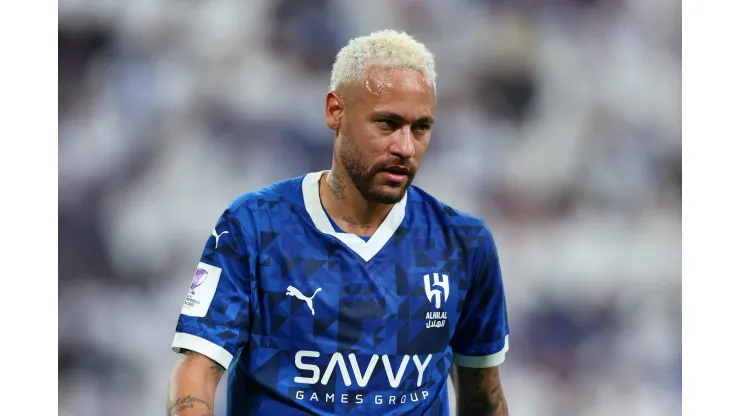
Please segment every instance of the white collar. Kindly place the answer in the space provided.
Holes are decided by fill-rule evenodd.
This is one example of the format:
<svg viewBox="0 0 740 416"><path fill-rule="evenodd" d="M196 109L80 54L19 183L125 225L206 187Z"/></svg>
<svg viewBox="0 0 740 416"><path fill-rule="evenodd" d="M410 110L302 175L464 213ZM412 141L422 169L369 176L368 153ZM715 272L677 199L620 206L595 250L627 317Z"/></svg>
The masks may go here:
<svg viewBox="0 0 740 416"><path fill-rule="evenodd" d="M367 262L371 260L390 240L402 222L405 217L406 210L407 194L405 194L401 201L395 204L385 219L370 239L366 241L354 234L335 231L321 203L319 191L319 181L323 174L329 171L322 171L307 174L304 178L302 184L303 199L307 211L317 229L322 232L334 236Z"/></svg>

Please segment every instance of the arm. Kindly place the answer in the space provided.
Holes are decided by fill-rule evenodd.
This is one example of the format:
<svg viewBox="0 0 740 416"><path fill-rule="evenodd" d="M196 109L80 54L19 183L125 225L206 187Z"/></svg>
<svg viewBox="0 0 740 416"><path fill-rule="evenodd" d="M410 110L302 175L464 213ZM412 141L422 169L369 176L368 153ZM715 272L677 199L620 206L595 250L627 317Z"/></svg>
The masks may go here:
<svg viewBox="0 0 740 416"><path fill-rule="evenodd" d="M501 386L498 367L503 363L509 348L509 329L505 295L499 257L490 231L485 227L481 232L483 238L473 256L471 267L472 273L466 289L465 302L451 343L454 363L451 368L452 381L456 392L458 416L509 416L508 406Z"/></svg>
<svg viewBox="0 0 740 416"><path fill-rule="evenodd" d="M509 412L505 396L500 381L498 367L478 368L472 368L453 365L452 377L457 399L457 416L508 416Z"/></svg>
<svg viewBox="0 0 740 416"><path fill-rule="evenodd" d="M173 351L184 355L184 359L177 364L170 378L167 406L167 416L213 416L216 389L223 374L239 351L246 347L249 332L250 302L254 270L254 253L235 213L231 208L222 215L207 242L189 287L183 307L178 318L172 347Z"/></svg>
<svg viewBox="0 0 740 416"><path fill-rule="evenodd" d="M170 379L166 416L213 416L215 395L218 384L224 372L224 367L207 357L199 353L191 351L184 351L185 358L176 365Z"/></svg>

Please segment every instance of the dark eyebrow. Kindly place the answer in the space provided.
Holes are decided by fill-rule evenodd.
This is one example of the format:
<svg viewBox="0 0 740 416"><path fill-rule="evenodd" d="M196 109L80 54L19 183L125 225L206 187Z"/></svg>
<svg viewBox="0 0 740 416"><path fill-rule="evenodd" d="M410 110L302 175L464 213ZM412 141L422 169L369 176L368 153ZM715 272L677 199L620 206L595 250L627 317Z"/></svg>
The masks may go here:
<svg viewBox="0 0 740 416"><path fill-rule="evenodd" d="M430 125L430 126L435 123L434 122L435 120L430 116L423 116L416 121L416 124L420 123Z"/></svg>
<svg viewBox="0 0 740 416"><path fill-rule="evenodd" d="M406 120L404 117L396 113L388 111L379 111L374 113L374 118L379 118L388 119L399 122L405 122ZM431 125L434 123L434 119L430 116L423 116L416 121L412 124L424 124Z"/></svg>

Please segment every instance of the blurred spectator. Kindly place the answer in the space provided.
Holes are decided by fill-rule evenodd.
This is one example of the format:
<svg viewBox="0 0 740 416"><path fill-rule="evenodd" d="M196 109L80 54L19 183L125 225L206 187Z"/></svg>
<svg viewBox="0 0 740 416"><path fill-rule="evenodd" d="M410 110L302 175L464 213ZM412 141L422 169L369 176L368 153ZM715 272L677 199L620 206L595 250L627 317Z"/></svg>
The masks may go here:
<svg viewBox="0 0 740 416"><path fill-rule="evenodd" d="M512 415L673 415L680 412L681 378L681 270L680 1L641 1L375 0L156 2L105 2L82 0L60 3L59 60L59 101L60 389L60 412L72 415L160 414L164 408L167 377L177 357L169 349L174 326L194 265L217 216L237 195L288 177L330 167L333 141L324 121L323 108L333 56L350 37L385 28L406 29L428 44L436 56L439 73L437 119L433 141L416 182L451 205L484 217L492 229L502 258L512 328L510 360L501 368Z"/></svg>

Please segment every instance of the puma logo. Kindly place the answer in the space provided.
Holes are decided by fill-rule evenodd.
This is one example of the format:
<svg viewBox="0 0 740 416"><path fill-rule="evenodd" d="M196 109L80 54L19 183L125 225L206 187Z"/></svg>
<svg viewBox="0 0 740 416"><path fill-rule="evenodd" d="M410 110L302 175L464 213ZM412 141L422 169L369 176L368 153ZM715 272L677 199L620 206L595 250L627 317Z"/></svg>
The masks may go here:
<svg viewBox="0 0 740 416"><path fill-rule="evenodd" d="M212 232L212 234L216 239L215 249L219 248L218 247L218 243L220 238L223 234L227 234L230 232L228 231L224 231L218 235L215 228Z"/></svg>
<svg viewBox="0 0 740 416"><path fill-rule="evenodd" d="M323 290L319 287L310 298L304 295L297 289L292 286L288 286L286 295L293 296L297 298L306 302L308 306L311 311L312 315L316 315L313 307L313 299L320 290Z"/></svg>

